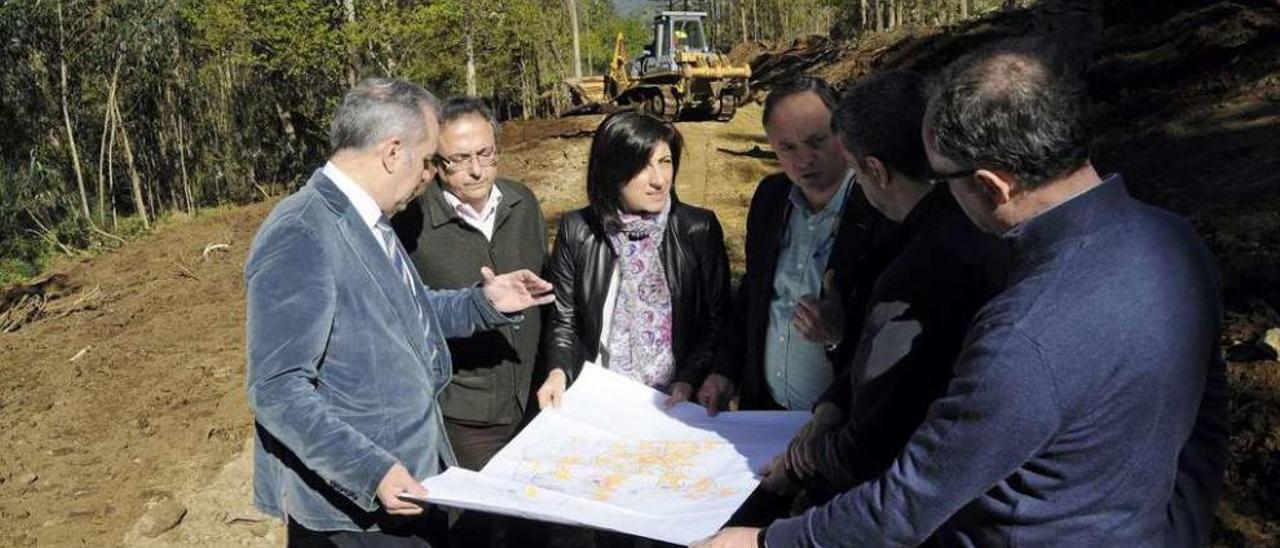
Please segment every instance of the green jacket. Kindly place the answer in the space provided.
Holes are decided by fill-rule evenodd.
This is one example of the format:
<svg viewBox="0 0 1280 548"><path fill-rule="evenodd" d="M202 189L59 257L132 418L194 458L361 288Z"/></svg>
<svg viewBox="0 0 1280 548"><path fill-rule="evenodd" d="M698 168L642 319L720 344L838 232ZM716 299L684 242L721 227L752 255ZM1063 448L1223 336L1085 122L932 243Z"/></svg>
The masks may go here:
<svg viewBox="0 0 1280 548"><path fill-rule="evenodd" d="M425 284L431 288L448 289L469 287L481 282L480 268L487 265L498 274L525 268L541 275L547 256L547 227L537 199L527 187L516 181L499 178L495 184L503 195L497 209L492 241L457 215L445 200L441 183L432 183L416 202L420 218L408 210L397 218L397 227ZM454 369L452 380L439 399L445 417L460 422L481 425L518 423L527 407L541 332L543 311L537 308L524 311L524 322L448 341Z"/></svg>

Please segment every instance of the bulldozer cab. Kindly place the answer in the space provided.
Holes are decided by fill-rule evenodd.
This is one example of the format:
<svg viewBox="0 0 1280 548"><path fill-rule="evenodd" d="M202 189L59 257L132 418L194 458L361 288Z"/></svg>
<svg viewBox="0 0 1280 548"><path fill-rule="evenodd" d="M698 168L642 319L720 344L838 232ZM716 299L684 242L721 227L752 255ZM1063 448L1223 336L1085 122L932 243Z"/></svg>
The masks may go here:
<svg viewBox="0 0 1280 548"><path fill-rule="evenodd" d="M659 72L678 71L679 53L697 53L704 54L710 52L707 44L703 27L703 21L706 16L706 12L664 11L655 16L653 24L653 42L645 48L645 54L635 66L634 76L644 76Z"/></svg>
<svg viewBox="0 0 1280 548"><path fill-rule="evenodd" d="M723 121L732 119L737 106L749 96L750 65L736 65L724 55L712 50L707 42L703 24L706 12L665 11L654 17L652 42L644 47L644 56L630 60L624 35L619 33L615 41L614 53L608 72L603 75L566 80L573 107L565 112L597 112L607 108L622 107L638 108L653 115L672 120L688 117L709 117Z"/></svg>

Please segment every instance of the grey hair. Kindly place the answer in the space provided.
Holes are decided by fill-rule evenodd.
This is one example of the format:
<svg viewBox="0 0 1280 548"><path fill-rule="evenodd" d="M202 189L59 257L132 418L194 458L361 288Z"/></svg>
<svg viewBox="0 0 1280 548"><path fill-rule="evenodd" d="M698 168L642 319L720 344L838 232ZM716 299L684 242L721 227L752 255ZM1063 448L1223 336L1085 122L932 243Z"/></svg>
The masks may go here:
<svg viewBox="0 0 1280 548"><path fill-rule="evenodd" d="M397 136L415 141L426 136L426 123L422 110L428 110L439 120L441 108L440 102L433 94L416 84L401 79L383 78L366 78L347 92L334 115L330 129L330 146L333 153L346 149L361 150L366 149L386 139Z"/></svg>

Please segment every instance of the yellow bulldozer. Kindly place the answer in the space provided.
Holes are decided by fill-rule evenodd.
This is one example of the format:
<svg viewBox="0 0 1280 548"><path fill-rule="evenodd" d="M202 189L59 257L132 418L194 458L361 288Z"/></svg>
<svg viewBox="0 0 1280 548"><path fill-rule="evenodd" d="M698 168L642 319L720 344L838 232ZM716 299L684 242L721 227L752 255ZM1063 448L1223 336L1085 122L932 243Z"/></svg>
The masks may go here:
<svg viewBox="0 0 1280 548"><path fill-rule="evenodd" d="M624 36L620 32L615 41L615 50L607 74L567 80L573 106L565 114L608 110L619 107L633 107L669 120L708 117L723 121L731 120L736 109L748 96L751 71L748 65L733 65L725 55L712 51L708 46L703 28L706 12L679 11L663 11L654 17L652 42L645 47L645 54L638 59L629 60Z"/></svg>

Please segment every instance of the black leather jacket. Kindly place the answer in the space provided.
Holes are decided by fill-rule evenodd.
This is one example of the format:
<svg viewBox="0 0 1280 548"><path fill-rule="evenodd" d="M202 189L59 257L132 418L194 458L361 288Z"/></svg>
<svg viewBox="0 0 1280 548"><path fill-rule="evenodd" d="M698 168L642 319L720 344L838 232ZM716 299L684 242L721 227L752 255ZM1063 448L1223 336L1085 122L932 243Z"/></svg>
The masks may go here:
<svg viewBox="0 0 1280 548"><path fill-rule="evenodd" d="M695 389L708 372L717 346L717 339L729 308L729 270L722 229L714 212L675 201L672 205L660 250L673 305L672 330L675 371L672 382L689 382ZM542 363L548 368L561 368L572 382L584 361L595 359L598 353L603 310L616 259L598 216L587 207L566 214L559 220L548 277L555 289L556 300L544 338Z"/></svg>

